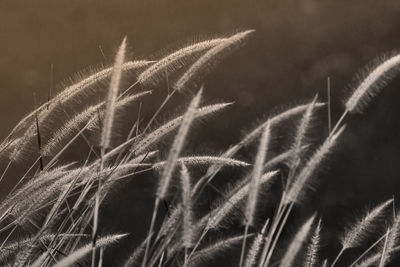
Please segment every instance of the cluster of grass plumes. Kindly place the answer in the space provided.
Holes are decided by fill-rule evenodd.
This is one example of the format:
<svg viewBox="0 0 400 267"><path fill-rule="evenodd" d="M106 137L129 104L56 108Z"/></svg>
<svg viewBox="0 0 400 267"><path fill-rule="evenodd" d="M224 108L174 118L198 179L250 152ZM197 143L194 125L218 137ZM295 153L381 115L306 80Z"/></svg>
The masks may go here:
<svg viewBox="0 0 400 267"><path fill-rule="evenodd" d="M241 266L333 266L341 262L342 254L353 248L365 246L365 251L355 257L349 266L384 266L396 257L399 248L400 215L381 224L393 200L387 201L371 210L344 231L340 250L334 259L325 259L321 254L323 220L313 213L289 240L283 240L283 232L294 209L301 209L301 200L307 196L307 189L312 179L317 179L318 168L326 163L343 134L345 116L365 108L366 101L382 87L382 80L397 67L398 55L388 59L370 72L355 90L348 100L342 117L315 150L307 137L314 120L326 105L315 98L309 103L293 107L267 119L219 155L193 155L185 148L195 121L228 108L232 103L204 105L202 99L203 88L199 84L200 78L225 56L245 43L254 31L243 31L231 36L203 41L178 50L156 61L129 61L126 57L126 37L116 53L114 65L91 75L70 86L23 118L0 145L0 154L6 165L0 180L10 180L13 166L25 171L18 180L13 179L15 186L0 203L0 266L61 266L82 265L101 266L108 247L126 237L129 233L109 233L100 235L102 204L116 184L140 175L156 176L158 183L155 187L153 213L146 236L133 251L119 257L122 266L194 266L210 264L218 254L231 250L241 253L236 262ZM139 116L124 140L118 143L113 139L116 129L115 118L123 112L123 107L146 100L154 88L165 78L173 83L173 87L149 120L142 120ZM183 113L160 125L155 123L166 105L175 94L183 92L194 95ZM102 92L105 97L94 104L79 108L60 123L52 114L74 104L74 99L89 97L96 91L92 88L105 81L110 81ZM288 122L295 122L294 138L289 145L271 145L277 130ZM63 157L80 139L86 147L87 157L71 162L64 162ZM223 168L238 168L234 183L220 187L215 185L214 180ZM271 216L261 208L268 201L271 188L280 188L280 200ZM234 157L244 148L249 149L251 144L255 145L254 158L243 161ZM210 189L217 197L207 211L197 207L206 200ZM139 70L132 85L124 89L122 80L131 78L127 70ZM227 230L235 221L242 224L244 233ZM168 203L168 213L160 219L161 203ZM371 244L367 242L380 228L383 234ZM168 149L159 144L167 137L171 142ZM43 132L51 125L61 125L47 133ZM26 153L33 150L32 157L21 161Z"/></svg>

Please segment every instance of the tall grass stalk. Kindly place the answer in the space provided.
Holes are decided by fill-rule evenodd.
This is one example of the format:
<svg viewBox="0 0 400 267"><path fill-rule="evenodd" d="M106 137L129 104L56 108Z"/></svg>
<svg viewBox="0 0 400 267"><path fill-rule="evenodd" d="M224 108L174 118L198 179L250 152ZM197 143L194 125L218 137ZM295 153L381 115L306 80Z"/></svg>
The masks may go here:
<svg viewBox="0 0 400 267"><path fill-rule="evenodd" d="M390 229L389 227L385 235L385 239L383 248L381 253L381 257L379 265L379 267L384 267L387 260L388 252L388 243L390 231Z"/></svg>
<svg viewBox="0 0 400 267"><path fill-rule="evenodd" d="M391 199L387 201L376 207L366 214L363 218L359 220L348 229L344 234L341 240L342 247L338 254L331 265L331 267L335 266L335 265L343 253L346 249L355 247L359 246L364 239L367 233L372 230L377 219L381 216L383 211L391 204L393 200Z"/></svg>
<svg viewBox="0 0 400 267"><path fill-rule="evenodd" d="M157 211L159 204L160 200L165 199L170 183L175 166L179 155L181 151L184 144L185 139L188 132L191 124L195 116L195 112L200 102L202 90L200 90L197 94L193 99L190 104L182 120L181 125L175 138L170 150L167 160L166 166L165 166L161 175L157 190L155 203L152 217L149 230L149 234L151 234L153 230L155 222ZM148 252L150 245L150 240L147 242L142 264L142 267L146 266Z"/></svg>
<svg viewBox="0 0 400 267"><path fill-rule="evenodd" d="M267 153L268 145L270 138L270 124L268 121L264 129L259 143L258 150L256 157L252 174L251 179L248 197L247 204L245 212L245 230L241 253L239 266L241 267L243 263L246 244L246 238L248 231L249 226L254 224L255 212L259 195L260 180L262 175L263 169L264 164Z"/></svg>
<svg viewBox="0 0 400 267"><path fill-rule="evenodd" d="M100 173L103 169L104 159L105 150L110 147L111 135L115 114L117 100L120 84L122 72L122 66L124 62L125 58L126 42L126 36L122 42L120 46L116 56L111 78L108 95L106 102L106 106L105 115L102 127L101 139L100 144L101 150ZM96 259L96 247L99 216L99 211L101 188L102 190L101 178L98 181L98 187L95 200L95 204L93 221L92 238L92 267L96 266L95 265Z"/></svg>

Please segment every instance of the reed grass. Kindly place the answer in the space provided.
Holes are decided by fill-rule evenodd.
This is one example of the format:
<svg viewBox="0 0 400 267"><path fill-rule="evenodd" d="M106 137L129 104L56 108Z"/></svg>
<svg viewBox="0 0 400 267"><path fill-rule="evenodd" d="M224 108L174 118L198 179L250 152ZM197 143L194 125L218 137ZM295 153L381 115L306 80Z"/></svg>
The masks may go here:
<svg viewBox="0 0 400 267"><path fill-rule="evenodd" d="M236 142L221 152L198 155L189 150L187 145L197 125L194 121L202 121L234 103L223 103L201 106L203 87L194 95L185 112L155 126L170 99L182 92L189 95L216 63L239 47L243 46L254 31L250 30L223 37L195 43L171 53L156 61L132 60L126 57L126 37L122 42L116 55L114 65L78 80L22 118L0 144L0 154L5 161L0 183L13 182L14 186L0 202L0 263L5 266L100 266L112 257L125 266L206 266L222 253L241 255L231 259L241 266L333 266L344 263L343 255L356 251L351 248L364 248L361 253L353 256L351 266L387 265L396 258L399 248L400 214L386 219L385 210L393 203L392 199L380 204L347 228L340 240L341 247L335 258L325 258L322 220L314 224L317 213L307 219L292 238L287 238L288 225L304 219L292 216L294 210L301 214L303 200L311 193L307 189L312 180L322 178L321 166L326 166L345 135L345 118L366 108L367 103L395 76L400 58L397 54L386 58L370 69L347 100L341 117L331 129L330 95L328 101L329 135L316 140L307 137L317 129L321 109L327 105L314 97L310 102L290 108L263 121ZM141 241L135 233L144 233L145 229L133 229L134 233L128 237L124 234L112 234L103 221L101 209L110 194L118 194L119 185L134 184L140 179L153 180L158 177L158 183L155 187L153 212L148 229L147 235ZM154 113L147 116L131 114L136 121L122 141L116 139L115 118L123 109L139 99L146 106L152 87L166 78L173 80L174 90L168 94ZM134 241L137 246L124 255L125 247L115 255L109 255L108 246L120 241L124 236L125 243ZM86 146L79 149L87 156L68 162L68 153L74 152L71 146L81 136ZM122 89L121 77L133 74L136 82ZM103 95L106 91L107 97L87 106L83 104L94 95ZM369 245L370 232L384 232L383 235ZM289 145L276 136L280 131L292 139ZM65 112L68 106L68 118L57 122L59 111ZM25 173L18 180L12 175L15 168ZM219 180L228 166L229 179ZM245 224L243 235L235 226ZM89 132L96 141L86 137ZM125 218L111 218L118 222ZM160 212L162 204L167 211ZM166 138L174 133L173 139Z"/></svg>

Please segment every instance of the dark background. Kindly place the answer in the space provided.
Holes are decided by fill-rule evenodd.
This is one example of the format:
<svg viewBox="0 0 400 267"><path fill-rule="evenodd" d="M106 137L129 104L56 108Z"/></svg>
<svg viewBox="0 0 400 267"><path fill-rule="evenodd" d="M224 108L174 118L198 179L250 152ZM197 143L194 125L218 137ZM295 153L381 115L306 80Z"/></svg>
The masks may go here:
<svg viewBox="0 0 400 267"><path fill-rule="evenodd" d="M240 138L242 129L250 129L258 119L264 118L277 107L284 107L312 98L319 91L320 100L326 101L326 79L330 75L332 82L333 120L337 120L343 110L343 103L351 81L359 69L375 58L400 47L400 2L371 0L335 1L310 0L190 1L121 0L105 1L56 1L44 0L28 1L4 0L0 3L0 136L5 136L16 122L34 107L33 93L37 95L37 101L46 101L50 83L50 64L54 65L54 84L64 84L68 77L88 66L111 62L116 48L124 36L128 36L130 56L139 59L154 59L194 40L227 34L246 29L256 29L248 44L222 62L205 80L204 102L235 101L235 106L223 115L196 128L193 149L203 151L201 147L212 147L211 151L218 152ZM303 219L316 209L323 219L325 240L325 255L335 255L339 249L338 238L343 228L365 209L400 193L399 181L400 127L400 79L396 78L378 95L361 115L351 116L346 121L348 126L337 149L323 170L314 192L303 204L304 209L289 227L292 234ZM115 193L102 212L109 231L132 232L129 240L107 255L109 263L118 263L122 256L116 257L115 251L128 251L142 239L150 219L150 204L154 181L137 181ZM326 134L326 117L322 114L316 132ZM100 55L99 44L105 53L106 60ZM159 101L149 101L149 105L159 105ZM190 97L184 96L185 104Z"/></svg>

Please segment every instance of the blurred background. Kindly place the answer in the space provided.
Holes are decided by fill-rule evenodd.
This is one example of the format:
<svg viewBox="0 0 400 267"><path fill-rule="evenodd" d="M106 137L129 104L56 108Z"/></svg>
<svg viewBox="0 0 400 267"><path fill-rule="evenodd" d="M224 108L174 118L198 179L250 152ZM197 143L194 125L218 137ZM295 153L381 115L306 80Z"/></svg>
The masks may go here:
<svg viewBox="0 0 400 267"><path fill-rule="evenodd" d="M193 41L222 36L246 29L256 29L247 45L226 58L211 74L205 77L204 102L235 101L235 105L215 120L209 120L194 130L192 152L221 151L243 136L241 129L250 129L258 121L282 108L311 99L318 93L320 101L326 101L326 84L328 75L331 80L333 121L337 120L343 110L343 101L348 94L355 76L372 60L400 48L400 2L395 0L380 1L372 0L251 0L247 1L181 0L160 1L152 0L133 0L93 1L81 0L37 1L1 0L0 5L0 137L5 137L19 119L34 107L36 98L38 103L46 101L50 87L55 94L77 72L101 64L107 65L112 62L115 50L126 34L128 38L130 58L139 59L156 59ZM301 222L315 210L323 219L325 239L324 252L326 256L335 255L340 247L337 240L344 227L367 208L394 196L400 197L400 90L400 78L396 78L370 104L361 115L348 117L346 131L338 147L322 171L314 190L296 216L288 231L291 235ZM132 232L128 241L110 251L129 251L144 237L150 218L154 181L137 181L122 188L105 204L102 215L108 231ZM326 114L321 112L315 127L318 134L327 134ZM121 258L114 253L107 254L107 264L117 264ZM190 93L177 100L172 109L187 103ZM147 102L151 107L161 104L158 100ZM131 122L137 118L132 114Z"/></svg>

